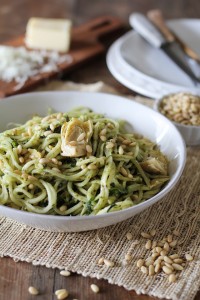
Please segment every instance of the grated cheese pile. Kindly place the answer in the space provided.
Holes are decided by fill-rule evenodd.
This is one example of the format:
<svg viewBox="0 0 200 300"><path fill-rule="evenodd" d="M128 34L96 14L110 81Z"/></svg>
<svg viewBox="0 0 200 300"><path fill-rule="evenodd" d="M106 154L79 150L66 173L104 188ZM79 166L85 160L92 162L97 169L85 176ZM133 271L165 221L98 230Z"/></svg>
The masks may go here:
<svg viewBox="0 0 200 300"><path fill-rule="evenodd" d="M18 89L23 86L26 81L31 77L33 77L41 73L56 71L58 70L58 65L64 62L70 63L72 61L72 57L69 55L59 55L59 53L54 51L50 52L45 50L29 51L24 47L20 47L0 46L0 79L6 82L10 82L14 80L18 84L14 89Z"/></svg>

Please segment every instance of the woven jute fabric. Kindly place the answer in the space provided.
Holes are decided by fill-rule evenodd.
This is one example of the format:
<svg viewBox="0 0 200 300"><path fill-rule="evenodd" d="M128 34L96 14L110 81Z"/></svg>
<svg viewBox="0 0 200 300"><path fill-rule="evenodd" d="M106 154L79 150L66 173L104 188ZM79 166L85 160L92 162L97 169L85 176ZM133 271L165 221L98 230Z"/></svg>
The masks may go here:
<svg viewBox="0 0 200 300"><path fill-rule="evenodd" d="M9 256L16 260L29 262L35 265L40 265L52 268L66 269L87 276L106 279L111 283L124 287L129 290L133 289L139 294L143 293L161 298L185 300L189 300L194 298L200 285L200 167L200 147L187 148L187 160L184 172L180 180L174 189L161 201L143 212L132 218L116 225L94 231L78 233L63 233L47 232L20 224L12 220L0 216L0 256ZM140 258L147 258L151 252L145 249L145 239L141 237L141 232L149 232L153 229L157 230L154 240L159 240L170 234L175 230L179 231L178 242L178 246L171 253L177 253L183 256L188 253L194 256L194 261L186 263L184 270L179 272L178 279L175 283L169 283L167 276L162 272L154 276L148 276L144 274L136 267L136 261ZM116 265L112 268L105 265L99 267L97 262L100 257L104 257L113 261ZM125 264L124 258L127 253L131 254L132 259L129 264ZM133 236L133 240L128 240L126 237L127 232L131 232ZM98 87L102 86L105 92L105 87L102 83L98 83ZM136 100L143 103L142 97ZM65 84L65 88L68 89L68 84ZM149 100L148 105L153 103Z"/></svg>

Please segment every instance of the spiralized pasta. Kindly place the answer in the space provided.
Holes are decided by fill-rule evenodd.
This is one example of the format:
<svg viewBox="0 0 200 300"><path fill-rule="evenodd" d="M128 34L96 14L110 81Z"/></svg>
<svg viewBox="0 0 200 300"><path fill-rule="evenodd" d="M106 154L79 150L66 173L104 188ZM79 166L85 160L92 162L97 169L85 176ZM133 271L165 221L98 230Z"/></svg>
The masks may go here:
<svg viewBox="0 0 200 300"><path fill-rule="evenodd" d="M80 215L94 215L121 210L145 201L158 193L165 183L169 180L168 169L168 162L155 143L137 134L125 132L124 122L107 118L86 108L80 108L64 113L54 113L44 117L35 116L24 124L0 133L0 204L10 207L34 213L71 216ZM68 157L62 155L61 146L61 127L74 118L83 121L91 120L93 127L93 131L87 147L86 155L81 157Z"/></svg>

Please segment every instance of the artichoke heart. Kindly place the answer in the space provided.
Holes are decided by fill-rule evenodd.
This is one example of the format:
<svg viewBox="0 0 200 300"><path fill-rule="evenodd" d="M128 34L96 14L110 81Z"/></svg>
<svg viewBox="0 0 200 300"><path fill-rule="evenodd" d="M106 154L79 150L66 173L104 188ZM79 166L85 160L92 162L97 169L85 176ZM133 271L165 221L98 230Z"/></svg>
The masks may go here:
<svg viewBox="0 0 200 300"><path fill-rule="evenodd" d="M168 171L168 162L166 158L161 152L157 150L158 151L153 150L148 158L140 164L143 170L152 174L154 174L167 175Z"/></svg>
<svg viewBox="0 0 200 300"><path fill-rule="evenodd" d="M89 120L84 122L76 118L72 118L69 122L65 122L62 126L61 129L61 148L62 152L61 154L62 156L71 157L78 157L85 156L87 152L86 150L86 146L88 143L92 135L93 131L93 126L92 121Z"/></svg>

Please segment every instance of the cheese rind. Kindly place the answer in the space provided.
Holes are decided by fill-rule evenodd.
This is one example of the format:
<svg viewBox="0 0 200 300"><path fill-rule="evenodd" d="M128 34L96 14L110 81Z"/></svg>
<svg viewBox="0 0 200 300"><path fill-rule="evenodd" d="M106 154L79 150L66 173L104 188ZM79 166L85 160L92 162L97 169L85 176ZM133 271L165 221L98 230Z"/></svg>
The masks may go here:
<svg viewBox="0 0 200 300"><path fill-rule="evenodd" d="M42 49L55 51L62 52L67 52L70 47L71 33L71 29L72 25L71 21L66 19L51 19L35 18L31 18L28 22L26 29L26 33L25 42L27 47L34 49Z"/></svg>

